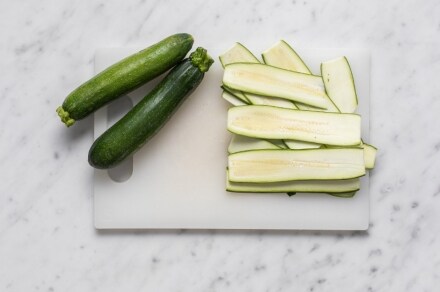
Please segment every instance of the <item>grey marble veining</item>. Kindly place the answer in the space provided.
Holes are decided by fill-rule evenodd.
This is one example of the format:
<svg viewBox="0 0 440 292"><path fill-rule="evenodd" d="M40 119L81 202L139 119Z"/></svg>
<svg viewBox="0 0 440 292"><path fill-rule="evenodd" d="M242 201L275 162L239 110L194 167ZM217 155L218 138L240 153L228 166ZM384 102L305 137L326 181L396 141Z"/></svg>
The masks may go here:
<svg viewBox="0 0 440 292"><path fill-rule="evenodd" d="M438 291L440 284L440 118L440 81L440 4L436 1L265 1L44 1L0 1L0 8L0 291L340 291ZM146 45L167 35L181 31L193 33L197 45L211 46L218 42L230 42L257 37L270 40L289 38L302 47L364 47L372 50L371 142L380 148L376 168L371 175L371 226L368 232L323 232L149 231L97 232L92 226L92 170L87 163L87 152L92 142L92 120L88 118L67 131L56 118L55 109L69 92L93 74L93 56L97 47Z"/></svg>

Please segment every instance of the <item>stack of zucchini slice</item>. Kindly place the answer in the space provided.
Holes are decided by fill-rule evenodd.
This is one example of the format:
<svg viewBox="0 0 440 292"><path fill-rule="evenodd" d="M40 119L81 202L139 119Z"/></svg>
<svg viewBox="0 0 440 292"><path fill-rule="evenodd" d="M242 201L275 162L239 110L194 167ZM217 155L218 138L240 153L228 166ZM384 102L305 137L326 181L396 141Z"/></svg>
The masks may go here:
<svg viewBox="0 0 440 292"><path fill-rule="evenodd" d="M321 76L314 75L295 51L284 41L279 41L261 55L264 63L260 62L249 50L239 43L220 56L220 60L224 68L222 97L232 105L228 112L227 128L233 135L228 149L227 190L233 192L287 193L291 195L297 192L325 193L345 198L354 196L360 187L359 177L365 175L366 170L374 167L376 148L363 142L361 138L361 118L356 112L358 101L353 76L346 56L321 63Z"/></svg>

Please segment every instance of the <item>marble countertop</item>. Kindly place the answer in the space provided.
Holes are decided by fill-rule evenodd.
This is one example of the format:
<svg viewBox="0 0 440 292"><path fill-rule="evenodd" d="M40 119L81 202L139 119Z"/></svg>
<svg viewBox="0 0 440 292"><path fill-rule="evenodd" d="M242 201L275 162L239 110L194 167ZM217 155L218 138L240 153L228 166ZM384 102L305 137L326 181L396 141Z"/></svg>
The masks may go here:
<svg viewBox="0 0 440 292"><path fill-rule="evenodd" d="M0 291L332 291L439 291L440 281L440 114L440 4L436 1L262 1L57 1L0 1L0 182ZM197 45L211 45L220 40L231 42L250 38L291 39L300 47L363 47L372 51L371 94L371 142L380 148L377 164L371 176L371 222L368 232L173 231L98 231L93 228L92 207L92 169L87 162L87 153L92 141L92 119L88 118L67 132L57 119L55 109L68 93L93 73L93 59L96 48L146 45L176 32L188 32L194 35Z"/></svg>

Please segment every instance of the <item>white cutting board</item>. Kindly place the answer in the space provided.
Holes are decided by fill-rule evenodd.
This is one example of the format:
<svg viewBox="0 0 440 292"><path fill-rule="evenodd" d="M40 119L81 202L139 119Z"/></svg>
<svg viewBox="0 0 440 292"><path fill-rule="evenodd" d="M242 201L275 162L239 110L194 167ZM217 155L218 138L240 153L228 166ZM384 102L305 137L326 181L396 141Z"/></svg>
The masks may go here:
<svg viewBox="0 0 440 292"><path fill-rule="evenodd" d="M227 44L223 47L207 49L216 61L201 84L157 135L134 155L132 176L124 182L114 182L105 170L95 170L94 183L94 209L95 227L99 229L284 229L333 230L367 230L369 223L369 174L362 178L362 188L354 198L346 199L319 194L299 194L292 197L282 194L249 194L229 193L225 191L225 170L227 163L227 146L231 137L226 128L227 110L229 106L220 96L221 88L222 70L217 56L233 45ZM365 141L369 141L369 87L370 59L368 51L349 49L298 49L299 53L315 74L319 74L319 62L343 55L347 56L351 64L360 101L359 112L362 116L362 134ZM99 49L95 59L95 69L96 73L137 50L136 48ZM107 127L107 107L95 112L95 140ZM152 85L148 84L129 95L134 104L151 89ZM262 52L269 44L256 44L250 47L256 53ZM110 106L114 112L122 108L120 101Z"/></svg>

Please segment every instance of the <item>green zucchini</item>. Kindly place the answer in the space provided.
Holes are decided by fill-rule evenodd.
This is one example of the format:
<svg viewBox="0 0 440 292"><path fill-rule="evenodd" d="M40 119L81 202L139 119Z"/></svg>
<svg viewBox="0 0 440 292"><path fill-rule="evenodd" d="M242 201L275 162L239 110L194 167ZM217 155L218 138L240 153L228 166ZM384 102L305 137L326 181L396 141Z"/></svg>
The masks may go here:
<svg viewBox="0 0 440 292"><path fill-rule="evenodd" d="M92 167L103 169L112 168L136 151L158 132L163 125L167 122L178 107L185 99L200 83L213 61L202 47L198 49L190 55L189 59L184 60L170 71L166 77L148 94L120 120L111 127L98 138L93 144L89 152L89 163Z"/></svg>
<svg viewBox="0 0 440 292"><path fill-rule="evenodd" d="M191 48L194 41L192 36L188 34L183 33L173 35L135 54L128 57L109 67L88 81L83 84L68 95L61 106L57 108L57 112L62 122L69 126L73 125L76 121L84 118L109 102L127 93L167 71L178 63L184 58Z"/></svg>
<svg viewBox="0 0 440 292"><path fill-rule="evenodd" d="M344 149L316 149L294 150L258 150L235 153L228 156L228 181L235 182L263 183L276 182L283 182L297 180L327 180L350 179L359 177L365 175L365 169L363 153L363 149L349 148Z"/></svg>
<svg viewBox="0 0 440 292"><path fill-rule="evenodd" d="M249 106L233 107L228 110L227 124L227 128L230 132L241 135L255 138L270 139L289 139L330 145L349 146L359 145L361 141L361 120L360 115L296 110L292 110L268 106L263 106L247 105Z"/></svg>

